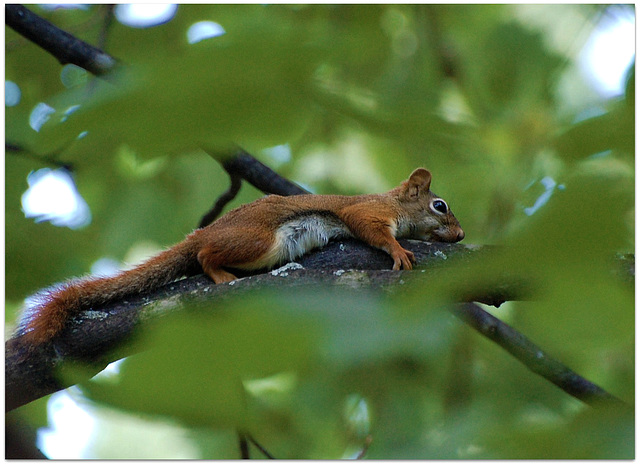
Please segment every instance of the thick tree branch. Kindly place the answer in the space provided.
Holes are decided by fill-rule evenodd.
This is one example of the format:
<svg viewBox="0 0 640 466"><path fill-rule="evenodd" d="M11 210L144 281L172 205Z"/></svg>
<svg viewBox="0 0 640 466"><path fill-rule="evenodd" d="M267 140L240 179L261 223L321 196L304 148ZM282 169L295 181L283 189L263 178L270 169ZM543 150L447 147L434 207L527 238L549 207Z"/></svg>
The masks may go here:
<svg viewBox="0 0 640 466"><path fill-rule="evenodd" d="M5 9L5 21L7 25L23 36L53 55L62 64L74 64L98 76L103 77L117 66L118 62L115 58L97 48L92 46L55 26L21 5L17 4L6 4Z"/></svg>
<svg viewBox="0 0 640 466"><path fill-rule="evenodd" d="M135 296L77 316L54 343L52 347L39 349L26 359L19 338L8 341L5 357L6 409L11 410L70 385L75 381L60 383L55 375L66 361L80 360L92 366L85 379L95 374L110 362L129 355L117 350L143 323L180 309L182 304L197 301L214 302L260 289L281 288L286 293L286 289L334 286L387 290L393 290L408 282L418 280L428 286L431 279L442 272L442 267L454 260L462 263L490 249L456 244L428 243L401 239L401 244L415 253L418 264L425 270L411 271L390 271L391 260L385 253L371 248L354 239L331 243L324 248L307 255L297 262L305 268L285 267L281 270L252 276L231 284L214 285L209 278L200 275L176 282L147 295ZM489 314L477 311L476 307L458 308L453 312L485 336L498 335L501 343L508 351L535 372L555 383L568 377L572 382L561 382L560 388L584 401L601 400L613 400L613 397L570 371L559 371L559 364L548 358L540 360L537 355L543 354L524 337ZM459 289L460 297L450 295L451 301L467 299L498 305L506 300L525 299L532 295L531 289L522 287L515 281L510 285L504 285L498 290L488 290L471 296L467 289ZM539 365L552 364L549 375ZM533 353L536 366L526 358Z"/></svg>
<svg viewBox="0 0 640 466"><path fill-rule="evenodd" d="M412 277L427 280L429 275L456 257L463 259L477 252L474 248L460 244L427 243L415 241L400 242L413 250L419 263L426 268L425 273L389 270L393 261L384 253L355 240L330 243L327 247L303 257L298 262L305 268L301 270L288 270L280 274L266 273L253 276L233 284L214 285L208 277L200 275L175 282L149 294L131 297L104 307L83 313L72 320L52 347L39 349L25 358L25 353L19 338L8 340L5 355L6 409L10 410L65 387L54 376L66 360L79 360L94 365L92 372L96 373L110 362L127 355L111 352L127 340L140 325L161 315L178 310L183 302L195 300L214 301L268 287L319 287L331 285L388 289ZM369 271L354 273L340 273L355 268ZM519 291L513 290L510 299L518 297ZM488 296L488 301L495 302L496 296Z"/></svg>

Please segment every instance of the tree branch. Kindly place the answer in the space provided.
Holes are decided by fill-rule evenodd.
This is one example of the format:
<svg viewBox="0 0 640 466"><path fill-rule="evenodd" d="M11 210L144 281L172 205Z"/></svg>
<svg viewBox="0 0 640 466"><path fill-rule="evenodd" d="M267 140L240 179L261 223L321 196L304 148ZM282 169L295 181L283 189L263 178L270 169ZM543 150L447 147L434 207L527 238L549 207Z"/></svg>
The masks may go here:
<svg viewBox="0 0 640 466"><path fill-rule="evenodd" d="M5 357L6 409L10 410L71 385L71 380L64 385L54 376L67 360L80 360L92 366L89 378L111 362L127 355L116 351L143 323L170 312L178 311L183 303L197 301L214 301L268 287L319 287L332 285L386 289L395 286L412 277L426 280L442 266L457 257L463 259L477 252L474 248L460 244L429 243L401 240L401 244L413 251L419 264L425 268L425 273L390 270L393 261L387 254L369 247L354 239L331 243L324 248L307 255L297 261L305 268L300 270L288 270L281 273L261 273L232 284L214 285L208 277L199 275L175 282L148 294L136 296L82 313L74 318L49 348L39 348L27 356L19 337L10 339L6 344ZM364 268L368 271L356 273L336 273L344 270ZM511 299L519 297L520 290L512 290ZM496 301L496 296L489 296L487 301Z"/></svg>
<svg viewBox="0 0 640 466"><path fill-rule="evenodd" d="M212 157L220 162L225 170L231 175L236 175L241 177L258 189L267 194L276 194L285 196L303 194L308 194L308 192L296 184L281 176L246 152L245 150L238 148L232 156L223 155L210 150L206 150Z"/></svg>
<svg viewBox="0 0 640 466"><path fill-rule="evenodd" d="M461 266L469 259L481 253L491 252L491 248L480 248L468 245L401 240L401 244L414 252L421 271L391 271L392 260L387 255L356 240L351 239L333 243L301 258L297 267L288 266L269 273L258 274L230 284L214 285L208 277L200 275L175 282L146 295L136 296L85 312L73 319L52 346L38 349L27 357L18 337L8 341L5 353L6 409L9 411L36 399L81 381L66 380L63 384L55 376L66 361L81 360L90 366L83 378L88 379L111 362L128 355L133 349L121 347L140 326L170 312L176 312L186 303L215 301L261 289L283 289L336 286L385 290L395 289L410 281L419 280L428 285L431 279L442 272L442 267L454 260ZM594 400L606 400L615 398L548 358L539 359L538 355L543 353L523 336L476 306L467 303L470 307L458 308L453 312L485 336L496 335L500 344L533 371L550 380L571 395L590 403ZM520 281L514 281L509 285L502 285L499 290L489 290L473 295L466 289L458 290L461 297L449 296L454 301L461 298L497 305L506 300L526 299L532 295L531 287L523 288ZM543 370L544 364L552 364L549 374ZM571 384L556 382L571 379Z"/></svg>
<svg viewBox="0 0 640 466"><path fill-rule="evenodd" d="M63 64L71 63L81 67L97 76L104 77L118 65L118 60L99 49L90 45L61 29L19 4L5 4L6 24L24 37L35 43L58 59ZM307 191L278 174L243 150L238 148L230 158L227 153L221 154L217 151L207 151L211 156L220 162L231 178L231 187L214 204L210 211L205 214L200 222L199 227L207 226L221 213L227 203L234 199L240 188L241 179L245 179L258 189L268 194L290 195L307 193ZM104 41L109 23L107 18L100 34L100 42ZM111 14L109 9L107 15Z"/></svg>
<svg viewBox="0 0 640 466"><path fill-rule="evenodd" d="M600 387L583 378L561 363L545 354L543 350L514 329L484 310L475 303L467 302L452 307L452 313L483 335L496 343L525 365L528 369L549 381L570 395L592 406L610 404L628 407L623 401L608 393Z"/></svg>
<svg viewBox="0 0 640 466"><path fill-rule="evenodd" d="M238 175L234 174L230 174L230 185L228 190L218 197L212 208L203 216L197 228L202 228L213 222L222 212L225 206L235 198L241 188L242 178Z"/></svg>
<svg viewBox="0 0 640 466"><path fill-rule="evenodd" d="M21 5L17 4L6 4L5 9L5 23L17 32L57 58L61 64L74 64L88 71L97 76L103 77L117 66L118 62L115 58L97 48L92 46L57 27Z"/></svg>
<svg viewBox="0 0 640 466"><path fill-rule="evenodd" d="M228 190L217 199L213 206L202 218L199 224L199 229L213 222L228 203L234 199L240 189L242 178L266 194L276 194L285 196L301 194L305 194L309 192L275 172L242 149L238 148L230 157L228 153L221 153L215 150L205 149L208 154L221 164L230 177L231 184Z"/></svg>

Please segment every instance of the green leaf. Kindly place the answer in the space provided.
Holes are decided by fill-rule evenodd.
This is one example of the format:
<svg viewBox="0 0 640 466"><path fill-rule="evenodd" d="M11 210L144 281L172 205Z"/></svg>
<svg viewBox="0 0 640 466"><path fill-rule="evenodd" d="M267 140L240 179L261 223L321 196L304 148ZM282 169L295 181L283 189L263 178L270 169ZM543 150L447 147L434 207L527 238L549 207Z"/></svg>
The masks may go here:
<svg viewBox="0 0 640 466"><path fill-rule="evenodd" d="M122 409L177 418L188 425L225 426L245 429L252 419L247 409L246 392L242 381L268 376L283 371L294 371L304 367L309 356L309 349L317 334L313 328L297 326L295 321L287 321L277 312L265 312L265 308L246 311L239 306L234 309L226 307L223 314L206 314L203 309L168 318L144 334L141 346L151 348L138 355L127 358L122 365L120 377L117 384L90 381L83 385L86 394L96 401L116 406Z"/></svg>

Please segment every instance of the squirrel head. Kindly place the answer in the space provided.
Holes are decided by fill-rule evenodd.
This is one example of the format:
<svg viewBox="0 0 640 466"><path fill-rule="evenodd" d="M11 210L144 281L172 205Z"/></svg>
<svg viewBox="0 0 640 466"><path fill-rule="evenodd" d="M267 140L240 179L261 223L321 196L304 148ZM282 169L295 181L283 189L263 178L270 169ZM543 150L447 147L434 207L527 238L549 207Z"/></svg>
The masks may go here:
<svg viewBox="0 0 640 466"><path fill-rule="evenodd" d="M456 218L446 202L430 190L432 176L430 172L423 168L417 168L400 187L400 201L408 216L408 233L406 237L425 240L448 242L457 242L462 240L465 234Z"/></svg>

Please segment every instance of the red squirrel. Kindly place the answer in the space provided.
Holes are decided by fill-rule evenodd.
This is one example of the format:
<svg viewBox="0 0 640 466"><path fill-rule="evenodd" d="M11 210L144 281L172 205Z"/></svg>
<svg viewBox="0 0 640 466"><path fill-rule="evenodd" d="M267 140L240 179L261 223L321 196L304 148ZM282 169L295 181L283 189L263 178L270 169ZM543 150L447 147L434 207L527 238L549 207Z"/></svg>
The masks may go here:
<svg viewBox="0 0 640 466"><path fill-rule="evenodd" d="M49 342L61 332L70 318L82 311L133 295L153 290L178 279L204 272L217 284L228 282L237 278L225 268L249 270L268 269L295 259L315 248L324 246L333 238L354 237L388 253L393 260L393 270L412 269L413 253L400 245L395 238L405 238L451 242L461 241L465 235L458 221L445 202L430 191L431 172L419 167L399 186L385 193L353 196L335 195L298 195L286 197L270 195L230 211L206 227L196 230L179 243L132 269L123 271L112 277L79 279L65 284L45 293L40 302L33 307L22 326L22 339L30 348Z"/></svg>

